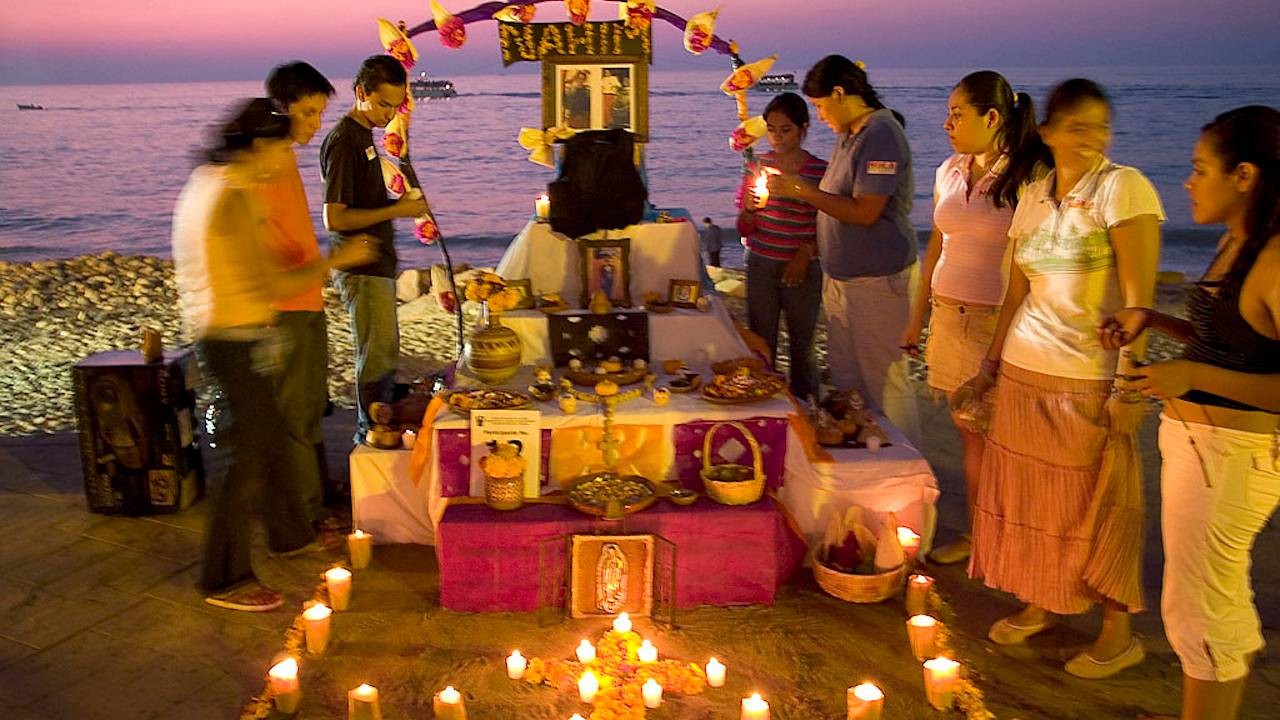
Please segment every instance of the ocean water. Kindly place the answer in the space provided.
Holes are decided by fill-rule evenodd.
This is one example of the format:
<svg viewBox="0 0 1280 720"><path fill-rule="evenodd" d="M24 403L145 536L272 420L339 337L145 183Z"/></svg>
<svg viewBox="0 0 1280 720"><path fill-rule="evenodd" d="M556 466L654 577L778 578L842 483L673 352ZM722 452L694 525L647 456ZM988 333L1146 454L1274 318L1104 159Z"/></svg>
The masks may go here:
<svg viewBox="0 0 1280 720"><path fill-rule="evenodd" d="M207 131L236 99L261 93L255 82L167 84L0 86L0 259L20 261L102 252L168 254L171 210ZM553 171L531 163L515 139L520 128L540 123L539 75L515 73L455 77L460 97L419 103L410 134L414 162L455 260L491 264L528 219L534 198L554 176ZM1103 82L1114 101L1112 159L1140 168L1156 185L1168 213L1167 231L1193 228L1182 186L1198 128L1222 111L1251 102L1280 106L1280 74L1275 67L1248 67L1134 67L1003 69L1015 87L1041 102L1055 81L1081 75ZM736 126L735 104L717 89L729 67L708 62L709 71L654 71L650 78L650 142L646 155L651 201L659 207L681 207L731 228L740 158L727 148L727 135ZM915 225L928 228L933 170L951 152L941 126L948 91L967 69L873 69L871 76L886 103L904 114L914 159L916 186ZM1161 266L1190 273L1203 269L1212 251L1212 233L1174 232L1165 243ZM322 191L317 159L321 134L298 153L318 231ZM404 266L437 261L438 250L419 246L403 225L400 244ZM323 133L350 107L350 82L343 79L325 117ZM806 146L822 158L830 154L835 136L816 119ZM751 112L759 113L770 96L751 94ZM726 265L741 264L740 251L726 247ZM42 103L44 111L18 111L16 103ZM802 75L804 68L777 68Z"/></svg>

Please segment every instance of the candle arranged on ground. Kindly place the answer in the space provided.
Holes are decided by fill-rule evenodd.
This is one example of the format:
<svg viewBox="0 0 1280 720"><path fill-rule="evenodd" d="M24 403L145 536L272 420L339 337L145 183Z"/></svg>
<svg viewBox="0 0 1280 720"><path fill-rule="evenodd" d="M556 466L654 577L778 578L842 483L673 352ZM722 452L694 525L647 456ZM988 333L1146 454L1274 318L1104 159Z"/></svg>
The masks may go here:
<svg viewBox="0 0 1280 720"><path fill-rule="evenodd" d="M908 583L905 604L908 615L918 615L927 612L928 596L935 582L933 578L920 574L911 575Z"/></svg>
<svg viewBox="0 0 1280 720"><path fill-rule="evenodd" d="M268 672L268 684L276 709L282 713L291 714L296 713L301 695L298 674L298 664L294 658L287 658L273 665Z"/></svg>
<svg viewBox="0 0 1280 720"><path fill-rule="evenodd" d="M348 547L352 569L362 569L367 567L371 560L373 541L373 535L357 529L348 536Z"/></svg>
<svg viewBox="0 0 1280 720"><path fill-rule="evenodd" d="M662 686L652 678L646 681L642 687L642 693L645 707L652 709L661 706L663 690Z"/></svg>
<svg viewBox="0 0 1280 720"><path fill-rule="evenodd" d="M849 688L847 692L847 720L881 720L883 712L884 696L882 691L875 685L867 681L854 687Z"/></svg>
<svg viewBox="0 0 1280 720"><path fill-rule="evenodd" d="M627 612L622 612L613 620L612 624L613 630L622 633L630 632L633 626L628 614Z"/></svg>
<svg viewBox="0 0 1280 720"><path fill-rule="evenodd" d="M510 679L518 680L522 678L527 667L527 660L518 649L512 652L510 656L506 659L507 672Z"/></svg>
<svg viewBox="0 0 1280 720"><path fill-rule="evenodd" d="M305 626L305 641L308 652L315 654L323 653L327 645L329 637L331 610L328 606L322 603L316 603L305 609L303 615Z"/></svg>
<svg viewBox="0 0 1280 720"><path fill-rule="evenodd" d="M649 640L645 639L637 650L637 658L642 663L651 663L656 662L658 654L656 648L651 644Z"/></svg>
<svg viewBox="0 0 1280 720"><path fill-rule="evenodd" d="M348 692L348 720L382 720L377 689L367 684L362 684Z"/></svg>
<svg viewBox="0 0 1280 720"><path fill-rule="evenodd" d="M933 707L939 710L946 710L952 707L954 699L954 693L958 683L959 663L944 657L937 657L923 663L924 680L926 692L926 698Z"/></svg>
<svg viewBox="0 0 1280 720"><path fill-rule="evenodd" d="M705 667L707 682L710 687L721 687L725 684L726 666L718 661L715 657L711 657Z"/></svg>
<svg viewBox="0 0 1280 720"><path fill-rule="evenodd" d="M901 546L905 557L908 562L914 561L918 553L921 540L921 536L910 528L903 526L898 526L897 531L898 539Z"/></svg>
<svg viewBox="0 0 1280 720"><path fill-rule="evenodd" d="M416 432L412 430L405 430L402 434L402 444L405 449L412 450L416 442L417 436Z"/></svg>
<svg viewBox="0 0 1280 720"><path fill-rule="evenodd" d="M336 567L326 571L324 575L331 607L337 611L344 611L348 608L352 585L352 574L348 569Z"/></svg>
<svg viewBox="0 0 1280 720"><path fill-rule="evenodd" d="M907 622L907 629L912 653L919 662L934 655L938 626L937 620L931 616L922 614L911 616Z"/></svg>
<svg viewBox="0 0 1280 720"><path fill-rule="evenodd" d="M549 219L550 207L550 200L548 194L540 194L535 200L535 211L536 219L540 221L545 221Z"/></svg>
<svg viewBox="0 0 1280 720"><path fill-rule="evenodd" d="M587 639L583 639L576 649L576 655L580 663L587 664L593 662L596 657L596 649Z"/></svg>
<svg viewBox="0 0 1280 720"><path fill-rule="evenodd" d="M581 677L578 683L580 698L584 703L592 703L599 690L599 683L594 673L588 670Z"/></svg>
<svg viewBox="0 0 1280 720"><path fill-rule="evenodd" d="M741 709L740 720L770 720L770 710L768 702L764 700L758 693L754 693L749 697L743 698L741 704Z"/></svg>
<svg viewBox="0 0 1280 720"><path fill-rule="evenodd" d="M466 720L466 713L465 704L461 693L451 686L447 686L433 697L433 709L435 718L439 720Z"/></svg>

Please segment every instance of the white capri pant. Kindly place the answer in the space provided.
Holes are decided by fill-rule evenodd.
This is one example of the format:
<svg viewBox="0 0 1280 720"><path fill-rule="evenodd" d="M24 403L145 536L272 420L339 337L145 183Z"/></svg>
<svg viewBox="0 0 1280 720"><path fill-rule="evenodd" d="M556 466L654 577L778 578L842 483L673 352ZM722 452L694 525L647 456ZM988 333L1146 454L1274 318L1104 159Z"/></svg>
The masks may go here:
<svg viewBox="0 0 1280 720"><path fill-rule="evenodd" d="M1251 552L1255 538L1280 502L1280 464L1276 456L1276 436L1193 423L1184 423L1162 414L1158 441L1162 458L1162 531L1165 559L1161 613L1167 637L1181 661L1184 675L1203 681L1228 682L1248 675L1247 657L1264 646L1250 578Z"/></svg>

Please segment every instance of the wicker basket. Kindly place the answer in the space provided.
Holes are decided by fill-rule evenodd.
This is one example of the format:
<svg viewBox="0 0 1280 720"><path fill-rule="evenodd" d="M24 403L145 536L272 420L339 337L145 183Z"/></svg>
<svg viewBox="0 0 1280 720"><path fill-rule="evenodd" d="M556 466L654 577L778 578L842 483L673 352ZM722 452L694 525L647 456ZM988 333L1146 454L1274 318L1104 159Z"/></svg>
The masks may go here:
<svg viewBox="0 0 1280 720"><path fill-rule="evenodd" d="M762 456L758 442L747 428L739 422L717 422L708 430L703 442L702 455L703 466L701 474L707 494L716 502L727 505L744 505L756 502L762 497L765 484ZM732 464L711 465L711 445L714 437L719 429L726 426L737 429L746 440L752 452L752 466ZM733 480L717 479L717 475L731 474L737 478Z"/></svg>
<svg viewBox="0 0 1280 720"><path fill-rule="evenodd" d="M524 504L523 491L524 474L508 477L498 477L485 473L485 503L491 508L498 510L512 510L519 509Z"/></svg>
<svg viewBox="0 0 1280 720"><path fill-rule="evenodd" d="M821 560L814 558L813 573L816 581L823 590L834 597L853 603L874 603L883 601L893 596L902 588L907 571L906 563L888 572L870 575L860 575L841 572L828 567Z"/></svg>

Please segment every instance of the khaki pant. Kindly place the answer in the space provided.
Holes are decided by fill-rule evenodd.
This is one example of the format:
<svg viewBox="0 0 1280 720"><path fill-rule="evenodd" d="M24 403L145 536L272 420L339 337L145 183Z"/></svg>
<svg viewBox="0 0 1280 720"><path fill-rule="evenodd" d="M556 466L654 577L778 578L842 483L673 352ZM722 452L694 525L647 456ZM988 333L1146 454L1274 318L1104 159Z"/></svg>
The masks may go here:
<svg viewBox="0 0 1280 720"><path fill-rule="evenodd" d="M908 378L906 357L898 344L909 317L910 287L919 265L913 264L895 275L839 280L826 276L823 283L823 306L828 332L827 362L833 384L837 390L855 389L861 392L872 407L882 412L912 443L919 445L920 432L915 392Z"/></svg>

